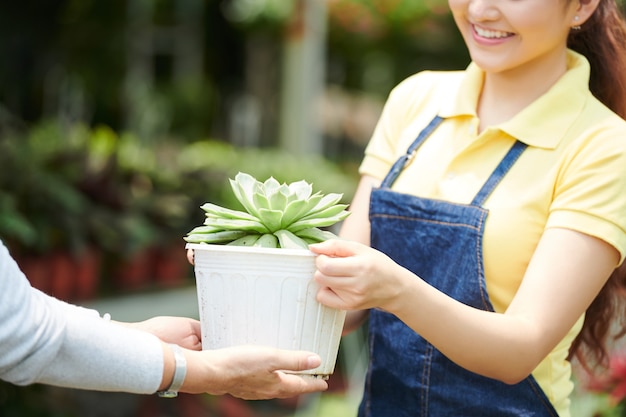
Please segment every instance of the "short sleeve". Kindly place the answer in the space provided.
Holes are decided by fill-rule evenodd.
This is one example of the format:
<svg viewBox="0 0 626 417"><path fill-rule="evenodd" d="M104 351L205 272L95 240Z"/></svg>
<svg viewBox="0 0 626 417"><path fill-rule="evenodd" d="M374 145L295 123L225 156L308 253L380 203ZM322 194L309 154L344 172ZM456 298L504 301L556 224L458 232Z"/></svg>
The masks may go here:
<svg viewBox="0 0 626 417"><path fill-rule="evenodd" d="M398 137L397 115L402 112L401 101L398 96L400 85L392 91L387 100L384 107L371 139L366 148L364 158L359 169L360 175L368 175L382 180L396 159L397 145L394 139Z"/></svg>
<svg viewBox="0 0 626 417"><path fill-rule="evenodd" d="M602 239L617 249L620 253L622 262L626 254L626 139L622 131L606 128L599 131L593 132L585 138L580 146L572 146L572 152L566 154L566 163L563 164L555 185L555 194L546 227L556 227L569 228Z"/></svg>

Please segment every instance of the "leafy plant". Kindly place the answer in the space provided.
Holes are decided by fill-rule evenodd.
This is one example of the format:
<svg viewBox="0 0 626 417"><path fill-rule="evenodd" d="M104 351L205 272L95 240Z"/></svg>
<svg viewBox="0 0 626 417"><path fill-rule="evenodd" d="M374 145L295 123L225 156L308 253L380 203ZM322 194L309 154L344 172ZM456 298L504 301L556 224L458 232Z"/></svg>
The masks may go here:
<svg viewBox="0 0 626 417"><path fill-rule="evenodd" d="M261 247L306 249L310 243L319 242L336 237L333 233L322 228L330 226L346 218L349 214L346 204L340 204L342 194L333 193L325 195L318 192L313 193L312 185L303 180L288 184L279 182L272 177L263 182L258 181L251 175L239 172L230 183L233 193L246 211L233 210L210 203L206 203L200 207L207 213L204 224L191 230L184 239L190 243L228 244L232 245Z"/></svg>

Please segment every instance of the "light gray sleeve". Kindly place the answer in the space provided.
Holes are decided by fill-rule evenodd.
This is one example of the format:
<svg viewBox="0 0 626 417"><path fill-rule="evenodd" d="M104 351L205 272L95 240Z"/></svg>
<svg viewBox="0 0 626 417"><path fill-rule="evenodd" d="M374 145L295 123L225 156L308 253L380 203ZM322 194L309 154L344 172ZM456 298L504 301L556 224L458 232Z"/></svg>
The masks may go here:
<svg viewBox="0 0 626 417"><path fill-rule="evenodd" d="M69 304L47 295L33 288L9 254L5 246L0 241L0 379L19 385L40 383L73 388L103 391L121 391L135 393L155 393L161 381L163 369L163 355L160 341L153 335L108 322L100 318L98 312Z"/></svg>

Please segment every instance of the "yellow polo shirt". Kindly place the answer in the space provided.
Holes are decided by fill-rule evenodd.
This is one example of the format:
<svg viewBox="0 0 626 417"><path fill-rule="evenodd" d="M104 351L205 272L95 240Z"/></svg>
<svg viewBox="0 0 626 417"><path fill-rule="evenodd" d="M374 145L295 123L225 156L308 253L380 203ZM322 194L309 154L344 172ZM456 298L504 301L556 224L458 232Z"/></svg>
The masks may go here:
<svg viewBox="0 0 626 417"><path fill-rule="evenodd" d="M488 292L496 311L504 312L517 290L544 229L554 227L573 229L602 239L617 248L623 260L626 252L626 123L592 96L588 88L590 65L582 55L568 51L568 70L551 89L512 119L478 133L477 103L485 74L473 63L465 71L421 72L406 79L391 92L360 167L360 173L383 179L396 159L402 155L427 123L437 114L447 119L429 137L391 187L398 192L458 203L469 204L516 139L530 145L487 200L484 207L489 210L483 242L483 259ZM573 388L570 363L566 361L569 346L580 330L583 317L533 374L561 416L569 416L569 396Z"/></svg>

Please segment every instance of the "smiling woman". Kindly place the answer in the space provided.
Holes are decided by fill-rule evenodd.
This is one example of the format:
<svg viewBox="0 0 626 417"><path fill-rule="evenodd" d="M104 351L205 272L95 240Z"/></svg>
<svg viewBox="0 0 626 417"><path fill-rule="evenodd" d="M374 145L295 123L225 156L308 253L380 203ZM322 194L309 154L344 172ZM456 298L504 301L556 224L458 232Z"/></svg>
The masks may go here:
<svg viewBox="0 0 626 417"><path fill-rule="evenodd" d="M391 92L360 167L361 180L338 239L309 246L318 256L316 278L321 288L317 298L328 306L348 310L345 332L351 331L368 317L371 360L359 416L461 415L466 416L569 416L572 387L570 357L590 351L590 365L603 362L609 323L624 313L624 282L616 271L626 255L626 123L623 118L626 101L626 26L614 0L449 0L451 11L473 61L464 71L425 71L405 79Z"/></svg>

